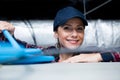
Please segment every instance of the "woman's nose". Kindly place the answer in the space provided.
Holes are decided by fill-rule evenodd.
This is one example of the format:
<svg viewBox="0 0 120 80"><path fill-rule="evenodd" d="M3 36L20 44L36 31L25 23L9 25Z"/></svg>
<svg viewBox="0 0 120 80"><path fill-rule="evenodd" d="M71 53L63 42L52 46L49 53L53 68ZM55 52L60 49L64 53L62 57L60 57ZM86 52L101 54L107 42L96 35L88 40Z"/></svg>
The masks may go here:
<svg viewBox="0 0 120 80"><path fill-rule="evenodd" d="M71 34L72 36L76 37L78 34L79 33L75 30L73 30Z"/></svg>

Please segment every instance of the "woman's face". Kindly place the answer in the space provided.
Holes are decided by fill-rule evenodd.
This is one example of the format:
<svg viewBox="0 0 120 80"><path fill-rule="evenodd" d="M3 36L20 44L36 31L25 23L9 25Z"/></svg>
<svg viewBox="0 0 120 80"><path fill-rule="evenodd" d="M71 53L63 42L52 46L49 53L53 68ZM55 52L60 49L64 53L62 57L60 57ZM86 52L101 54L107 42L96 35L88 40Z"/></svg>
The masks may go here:
<svg viewBox="0 0 120 80"><path fill-rule="evenodd" d="M58 27L58 29L55 33L55 37L60 40L59 41L59 42L61 46L69 49L73 49L77 48L82 44L84 37L84 25L81 19L77 18L73 18L69 20L63 25Z"/></svg>

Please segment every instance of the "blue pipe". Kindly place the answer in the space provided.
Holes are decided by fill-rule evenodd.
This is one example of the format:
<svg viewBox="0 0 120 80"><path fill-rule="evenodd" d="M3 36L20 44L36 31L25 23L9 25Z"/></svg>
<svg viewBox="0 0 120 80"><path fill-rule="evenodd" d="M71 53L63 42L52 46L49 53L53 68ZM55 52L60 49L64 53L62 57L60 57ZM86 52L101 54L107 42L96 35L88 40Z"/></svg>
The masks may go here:
<svg viewBox="0 0 120 80"><path fill-rule="evenodd" d="M6 30L4 30L2 31L4 35L9 41L12 46L12 47L18 49L16 48L21 48L18 44L13 38L11 35L12 34L8 34L10 33Z"/></svg>
<svg viewBox="0 0 120 80"><path fill-rule="evenodd" d="M4 47L0 47L0 64L25 64L28 63L26 64L31 63L29 64L33 63L44 62L50 61L54 61L55 60L53 56L44 56L42 50L38 49L30 48L26 49L28 48L23 48L18 44L7 30L4 30L2 31L4 35L8 40L9 42L12 46L13 47L10 47L6 45L6 47L2 48Z"/></svg>

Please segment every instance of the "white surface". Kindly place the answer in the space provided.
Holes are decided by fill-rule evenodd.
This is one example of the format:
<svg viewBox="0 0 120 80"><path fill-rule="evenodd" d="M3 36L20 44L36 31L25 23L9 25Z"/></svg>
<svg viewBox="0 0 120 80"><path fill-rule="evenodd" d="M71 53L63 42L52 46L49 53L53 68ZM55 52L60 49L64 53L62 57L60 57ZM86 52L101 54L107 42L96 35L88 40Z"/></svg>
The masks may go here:
<svg viewBox="0 0 120 80"><path fill-rule="evenodd" d="M105 63L73 63L75 64L69 63L58 63L42 64L26 65L8 65L0 66L0 80L120 80L120 63L115 62L111 62L107 63L103 62Z"/></svg>

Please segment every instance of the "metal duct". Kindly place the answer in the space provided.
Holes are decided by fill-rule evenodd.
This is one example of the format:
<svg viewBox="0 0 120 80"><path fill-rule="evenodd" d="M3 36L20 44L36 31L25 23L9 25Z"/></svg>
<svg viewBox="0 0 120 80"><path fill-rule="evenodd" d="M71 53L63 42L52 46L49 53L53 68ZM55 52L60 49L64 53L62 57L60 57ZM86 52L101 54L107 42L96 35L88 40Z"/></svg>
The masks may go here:
<svg viewBox="0 0 120 80"><path fill-rule="evenodd" d="M91 46L106 47L104 48L109 47L116 47L120 46L120 20L103 20L99 19L97 20L89 20L88 22L88 26L86 26L85 32L84 43L83 41L83 46ZM56 44L56 40L53 35L54 34L52 30L53 30L52 28L53 24L53 20L31 20L27 21L31 24L29 26L24 23L24 21L20 20L22 21L17 21L13 20L15 21L10 21L16 28L15 33L15 37L23 41L25 41L31 44L35 44L36 41L36 43L37 45L44 46L51 46ZM31 25L33 27L28 27ZM34 39L33 37L34 35ZM35 41L33 40L37 40ZM34 30L31 30L32 29Z"/></svg>

